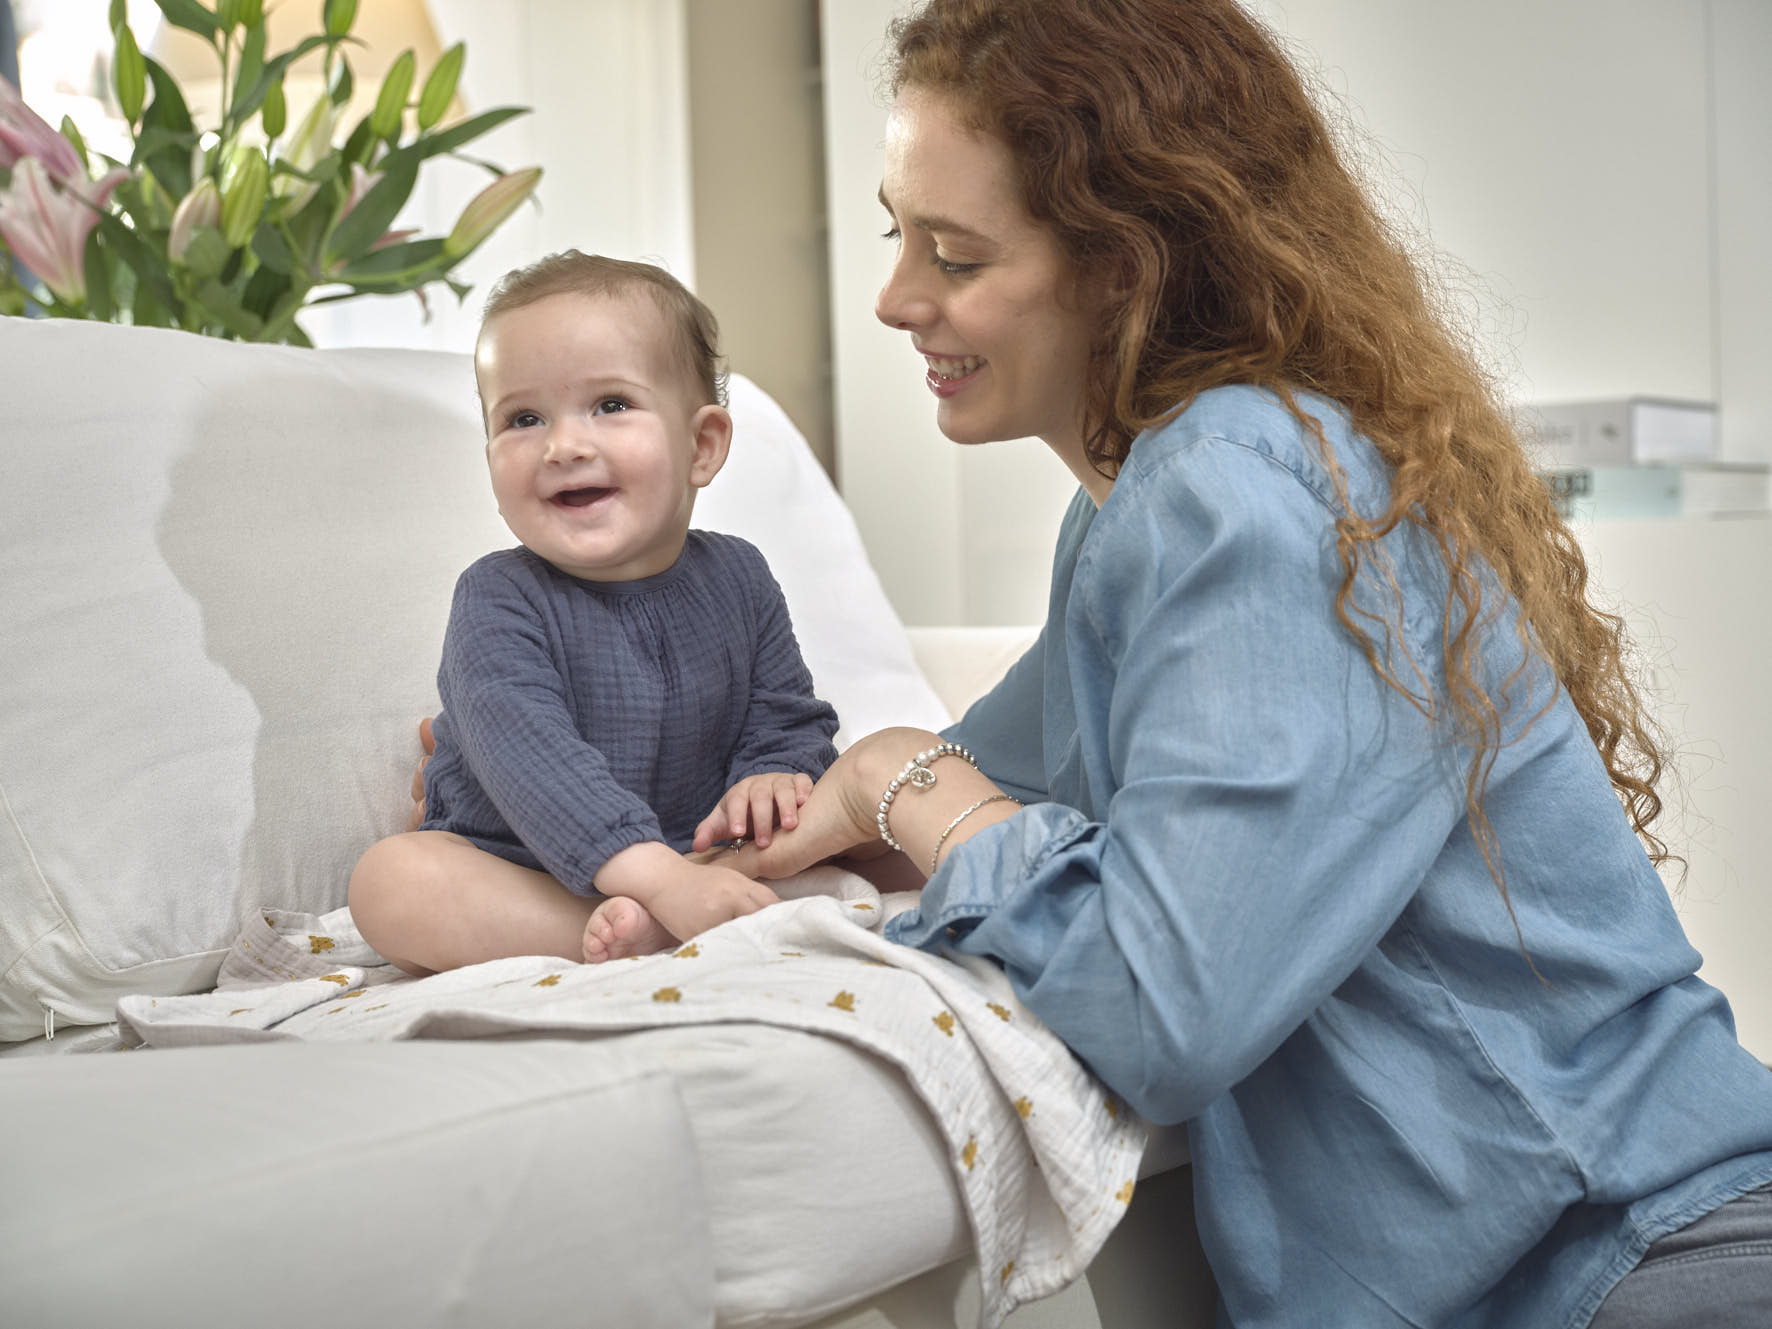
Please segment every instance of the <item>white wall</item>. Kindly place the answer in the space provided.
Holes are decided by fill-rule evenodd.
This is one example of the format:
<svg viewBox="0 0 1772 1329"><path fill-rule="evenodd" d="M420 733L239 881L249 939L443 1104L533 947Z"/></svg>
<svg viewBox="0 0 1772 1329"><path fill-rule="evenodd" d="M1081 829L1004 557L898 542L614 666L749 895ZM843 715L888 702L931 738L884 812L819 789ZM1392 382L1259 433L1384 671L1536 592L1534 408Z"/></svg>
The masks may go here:
<svg viewBox="0 0 1772 1329"><path fill-rule="evenodd" d="M468 53L461 86L470 114L507 104L535 108L468 146L466 152L509 169L541 164L545 173L537 195L541 207L524 207L457 271L476 287L463 306L444 287L432 296L432 318L426 324L414 296L360 299L303 315L312 336L324 345L398 345L470 350L489 284L512 267L566 247L661 263L689 285L694 281L683 0L427 0L442 47L464 39ZM429 165L400 224L423 224L430 233L446 233L463 206L491 177L474 166L445 160Z"/></svg>
<svg viewBox="0 0 1772 1329"><path fill-rule="evenodd" d="M1743 1044L1772 1065L1772 969L1766 958L1772 923L1772 696L1764 681L1764 662L1772 653L1772 598L1765 593L1767 571L1772 568L1772 519L1594 523L1578 531L1606 605L1626 616L1642 659L1651 701L1670 737L1676 776L1661 789L1668 805L1656 829L1688 866L1682 883L1676 870L1664 871L1690 938L1706 959L1700 974L1731 997Z"/></svg>
<svg viewBox="0 0 1772 1329"><path fill-rule="evenodd" d="M1763 0L1445 0L1253 0L1376 143L1384 191L1404 218L1429 227L1434 246L1471 273L1489 354L1523 401L1640 393L1722 400L1727 458L1772 461L1771 335L1763 317L1772 296L1765 218L1772 213L1772 94L1756 73L1772 49L1772 7ZM1052 522L1070 488L1067 474L1030 446L957 451L942 443L907 340L874 324L871 301L888 261L875 194L885 110L868 69L897 0L824 0L839 479L894 602L910 622L1023 622L1041 615Z"/></svg>

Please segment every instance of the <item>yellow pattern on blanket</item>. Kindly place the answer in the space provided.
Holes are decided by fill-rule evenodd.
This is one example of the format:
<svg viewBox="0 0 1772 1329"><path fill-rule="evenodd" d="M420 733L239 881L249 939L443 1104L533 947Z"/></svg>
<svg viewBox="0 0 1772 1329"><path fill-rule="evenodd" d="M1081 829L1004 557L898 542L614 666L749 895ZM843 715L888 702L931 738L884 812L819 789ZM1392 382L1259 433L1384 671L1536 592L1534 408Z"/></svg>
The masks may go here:
<svg viewBox="0 0 1772 1329"><path fill-rule="evenodd" d="M118 1005L119 1030L125 1045L166 1047L260 1040L360 1041L626 1030L651 1026L734 1021L771 1023L834 1036L867 1048L900 1066L945 1135L977 1247L982 1329L994 1329L1017 1304L1052 1294L1083 1272L1126 1209L1147 1137L1147 1126L1119 1103L1017 999L999 967L971 957L939 957L887 943L876 931L893 910L862 878L826 868L781 885L784 902L714 929L676 950L588 967L544 956L503 959L416 980L387 965L361 940L344 909L322 917L267 911L255 917L224 962L215 992L175 998L126 997ZM347 1001L372 989L376 1002Z"/></svg>

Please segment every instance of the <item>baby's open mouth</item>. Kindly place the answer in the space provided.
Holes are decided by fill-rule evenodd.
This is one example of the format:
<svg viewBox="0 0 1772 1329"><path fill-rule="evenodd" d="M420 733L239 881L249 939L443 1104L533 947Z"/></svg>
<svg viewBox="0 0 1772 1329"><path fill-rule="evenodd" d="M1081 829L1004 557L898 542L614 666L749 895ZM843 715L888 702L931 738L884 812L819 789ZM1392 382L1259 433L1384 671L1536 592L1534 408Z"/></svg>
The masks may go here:
<svg viewBox="0 0 1772 1329"><path fill-rule="evenodd" d="M564 490L554 495L551 501L564 506L575 507L587 506L614 491L605 487L586 487Z"/></svg>

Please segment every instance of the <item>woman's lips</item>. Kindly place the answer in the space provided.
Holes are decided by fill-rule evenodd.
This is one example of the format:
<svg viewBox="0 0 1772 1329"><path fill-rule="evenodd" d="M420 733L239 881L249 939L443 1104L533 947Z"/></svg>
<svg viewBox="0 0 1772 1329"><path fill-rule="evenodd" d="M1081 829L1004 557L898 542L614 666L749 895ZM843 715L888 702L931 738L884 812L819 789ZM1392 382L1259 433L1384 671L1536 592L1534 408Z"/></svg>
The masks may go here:
<svg viewBox="0 0 1772 1329"><path fill-rule="evenodd" d="M978 356L950 357L925 355L927 365L926 384L938 397L949 397L961 391L971 383L987 362Z"/></svg>

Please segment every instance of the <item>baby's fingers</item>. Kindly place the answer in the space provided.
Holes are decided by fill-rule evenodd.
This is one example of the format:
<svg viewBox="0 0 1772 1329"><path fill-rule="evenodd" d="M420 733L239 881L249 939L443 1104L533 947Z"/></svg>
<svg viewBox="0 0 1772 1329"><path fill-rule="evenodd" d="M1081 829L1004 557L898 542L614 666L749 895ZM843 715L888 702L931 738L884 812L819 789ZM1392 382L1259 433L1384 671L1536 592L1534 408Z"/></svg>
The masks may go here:
<svg viewBox="0 0 1772 1329"><path fill-rule="evenodd" d="M773 791L777 824L784 829L791 829L798 824L798 810L805 797L798 789L797 779L784 779L776 783Z"/></svg>
<svg viewBox="0 0 1772 1329"><path fill-rule="evenodd" d="M749 792L752 823L752 837L760 846L766 846L770 841L772 831L777 824L792 825L786 822L777 823L776 781L759 777L751 783Z"/></svg>
<svg viewBox="0 0 1772 1329"><path fill-rule="evenodd" d="M718 842L737 838L730 827L728 815L724 806L717 806L696 827L691 849L699 853L707 850Z"/></svg>

